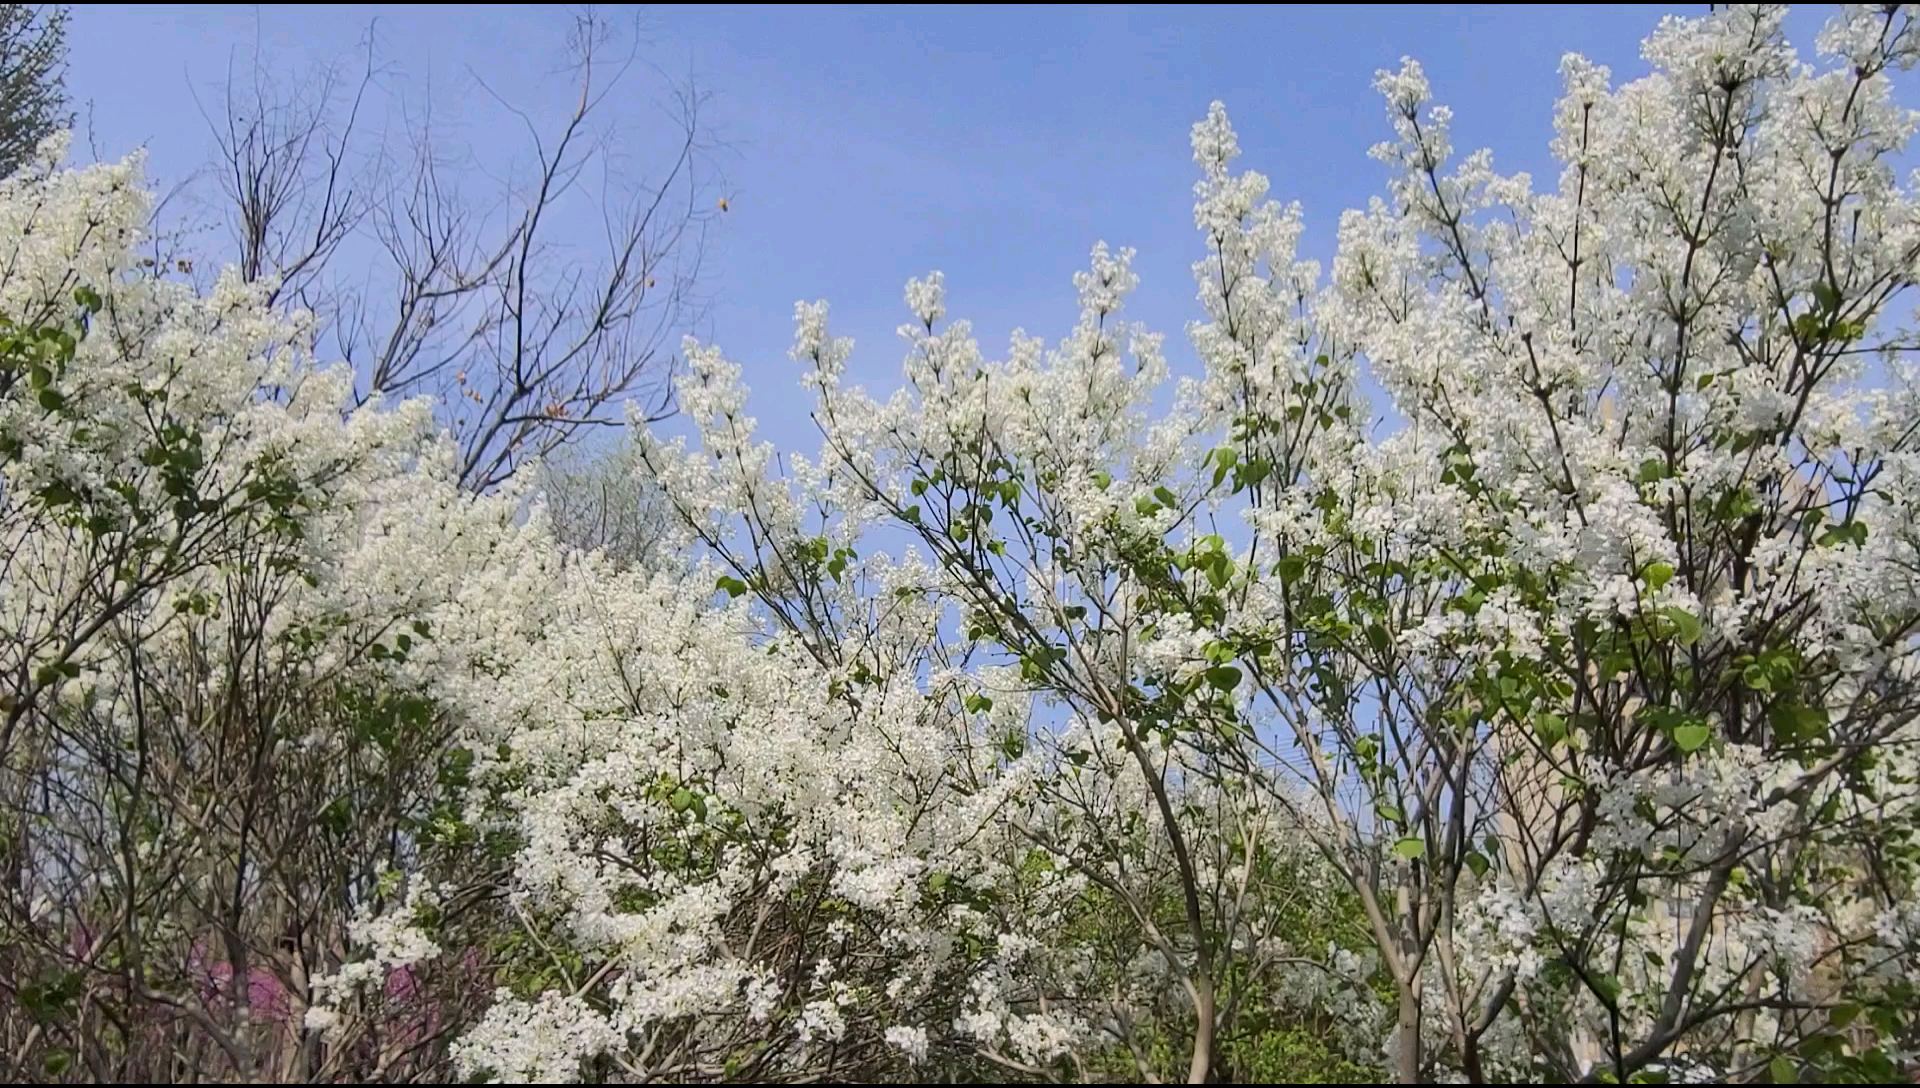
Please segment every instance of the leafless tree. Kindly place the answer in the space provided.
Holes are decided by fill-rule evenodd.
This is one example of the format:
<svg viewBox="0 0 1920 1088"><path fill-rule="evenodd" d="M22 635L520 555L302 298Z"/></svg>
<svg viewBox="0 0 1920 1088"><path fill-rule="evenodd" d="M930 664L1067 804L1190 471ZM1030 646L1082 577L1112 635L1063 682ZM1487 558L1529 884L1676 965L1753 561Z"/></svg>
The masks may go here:
<svg viewBox="0 0 1920 1088"><path fill-rule="evenodd" d="M439 131L431 101L399 104L396 139L369 118L384 80L374 29L351 78L332 68L292 85L272 79L258 56L207 113L215 144L214 179L234 250L226 256L248 280L272 283L275 296L315 312L323 342L355 366L362 397L438 396L459 447L461 479L475 491L495 487L528 460L545 456L587 432L624 424L630 404L647 420L670 414L674 339L696 317L695 287L711 208L698 91L680 88L668 114L675 138L649 170L626 161L617 129L603 123L609 98L639 66L636 33L622 50L607 22L590 12L576 16L566 47L571 104L560 116L544 119L506 100L475 74L473 84L518 123L531 166L501 180L488 202L471 196L479 169ZM581 222L592 222L590 244L571 238ZM350 268L349 256L367 256L371 273Z"/></svg>
<svg viewBox="0 0 1920 1088"><path fill-rule="evenodd" d="M561 541L584 551L598 551L617 565L629 567L660 563L671 510L657 483L635 473L641 461L635 441L625 440L606 448L583 443L547 459L541 466L539 485L554 532Z"/></svg>
<svg viewBox="0 0 1920 1088"><path fill-rule="evenodd" d="M268 74L263 57L254 55L243 80L230 63L217 113L201 103L217 148L213 175L230 232L232 262L247 281L278 280L273 293L309 305L326 302L314 293L323 272L370 211L355 138L362 135L362 113L375 78L373 38L368 36L363 71L342 103L343 81L337 68L324 68L308 80L287 82Z"/></svg>

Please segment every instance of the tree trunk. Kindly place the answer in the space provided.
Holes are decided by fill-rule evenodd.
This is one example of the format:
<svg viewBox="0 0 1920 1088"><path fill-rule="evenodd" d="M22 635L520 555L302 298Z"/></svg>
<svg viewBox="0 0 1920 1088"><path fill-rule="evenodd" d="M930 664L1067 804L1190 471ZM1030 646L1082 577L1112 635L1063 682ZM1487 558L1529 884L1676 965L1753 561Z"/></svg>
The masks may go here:
<svg viewBox="0 0 1920 1088"><path fill-rule="evenodd" d="M1394 1075L1397 1082L1405 1084L1420 1083L1422 1069L1421 1036L1420 1031L1421 1011L1418 991L1414 987L1419 980L1415 979L1412 984L1403 983L1398 986L1399 996L1397 1028L1394 1041Z"/></svg>
<svg viewBox="0 0 1920 1088"><path fill-rule="evenodd" d="M1213 987L1210 977L1203 976L1194 980L1194 1001L1196 1017L1196 1025L1187 1083L1194 1084L1206 1083L1210 1074L1215 1028L1215 1000Z"/></svg>

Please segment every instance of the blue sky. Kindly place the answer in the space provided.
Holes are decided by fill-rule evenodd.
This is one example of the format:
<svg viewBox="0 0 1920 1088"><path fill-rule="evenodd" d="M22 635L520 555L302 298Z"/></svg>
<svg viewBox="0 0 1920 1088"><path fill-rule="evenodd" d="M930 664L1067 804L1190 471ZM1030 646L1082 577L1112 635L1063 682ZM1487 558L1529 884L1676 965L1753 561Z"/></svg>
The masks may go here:
<svg viewBox="0 0 1920 1088"><path fill-rule="evenodd" d="M992 355L1016 326L1052 339L1074 320L1072 277L1097 239L1136 248L1143 283L1132 314L1166 332L1177 362L1190 358L1179 331L1195 314L1189 266L1199 253L1191 224L1188 128L1215 97L1229 104L1249 165L1270 175L1276 196L1305 204L1309 252L1326 257L1339 212L1381 191L1384 174L1365 152L1389 131L1370 79L1405 54L1424 62L1439 99L1455 107L1457 148L1494 147L1496 167L1552 177L1546 150L1560 55L1579 50L1628 78L1644 71L1637 45L1667 7L1513 7L1373 6L1252 10L1134 9L649 8L642 12L646 58L668 77L692 78L714 95L703 118L726 146L718 157L731 210L716 224L707 264L710 307L702 329L746 366L758 414L774 437L812 443L786 351L795 299L831 299L838 331L856 338L855 376L881 389L896 382L904 279L937 268L947 273L950 314L971 318ZM257 41L285 72L346 59L375 16L390 85L416 103L430 96L438 116L487 163L511 153L503 115L478 89L475 76L515 103L554 103L564 88L552 78L567 19L558 7L79 7L73 16L70 89L83 108L83 137L109 157L146 145L157 185L173 184L206 159L211 140L193 93L215 94L230 60L243 63ZM639 134L658 133L663 80L642 72L612 104L618 122ZM1822 15L1802 10L1791 24L1804 51Z"/></svg>

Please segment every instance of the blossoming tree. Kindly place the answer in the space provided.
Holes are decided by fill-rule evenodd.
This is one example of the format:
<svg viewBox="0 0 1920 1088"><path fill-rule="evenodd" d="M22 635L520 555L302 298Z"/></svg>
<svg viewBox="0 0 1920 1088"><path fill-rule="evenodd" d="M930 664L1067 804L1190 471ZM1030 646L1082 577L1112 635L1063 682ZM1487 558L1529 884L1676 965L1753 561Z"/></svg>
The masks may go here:
<svg viewBox="0 0 1920 1088"><path fill-rule="evenodd" d="M0 183L0 664L0 959L4 964L6 1073L18 1079L162 1080L400 1075L426 1067L440 1049L419 1008L327 1051L300 1038L312 977L340 964L402 873L435 856L432 829L452 720L436 710L419 677L459 669L460 639L434 644L428 618L513 538L511 502L462 498L427 404L351 409L351 376L312 363L304 321L269 309L260 290L228 276L205 298L143 270L133 254L149 212L137 162L61 171L56 140L36 162Z"/></svg>
<svg viewBox="0 0 1920 1088"><path fill-rule="evenodd" d="M1018 334L1006 361L986 361L963 323L946 324L939 277L909 285L907 388L881 401L841 384L848 345L827 335L824 306L802 306L795 355L806 366L825 449L776 480L772 450L754 441L736 368L704 349L683 392L703 445L658 444L647 460L735 594L838 674L830 699L911 686L941 713L1002 737L1013 791L996 822L1120 905L1187 996L1192 1080L1207 1075L1240 1004L1234 987L1262 963L1263 860L1276 837L1308 839L1354 895L1396 1006L1388 1064L1394 1074L1618 1076L1690 1062L1727 1076L1885 1070L1909 1039L1916 620L1913 470L1919 413L1899 309L1920 255L1914 199L1893 173L1913 120L1893 102L1889 74L1915 59L1912 19L1900 9L1849 9L1821 35L1825 68L1802 64L1782 38L1780 10L1761 7L1663 23L1646 44L1654 74L1614 90L1604 69L1569 57L1554 149L1564 171L1550 191L1495 173L1486 152L1454 162L1447 123L1415 63L1380 77L1395 135L1375 152L1393 170L1388 197L1345 217L1329 283L1295 253L1300 214L1265 202L1266 179L1232 172L1235 137L1218 107L1195 129L1202 322L1191 331L1203 368L1160 414L1161 341L1118 318L1133 277L1125 254L1096 249L1075 330L1053 348ZM897 601L925 610L931 660L860 657ZM903 539L926 573L865 587L860 550ZM1364 366L1390 398L1375 423L1355 390ZM1117 1020L1081 1014L1064 1030L1088 1045Z"/></svg>
<svg viewBox="0 0 1920 1088"><path fill-rule="evenodd" d="M583 554L557 540L538 504L466 491L427 405L352 404L347 379L310 362L305 326L232 277L202 299L133 263L143 201L130 168L35 169L0 186L0 602L16 636L0 644L5 1068L22 1076L604 1080L1225 1079L1385 1073L1398 1079L1890 1079L1914 1054L1920 588L1920 394L1904 312L1920 262L1920 202L1895 172L1914 127L1890 80L1920 54L1904 9L1845 10L1801 62L1770 7L1664 21L1646 44L1653 74L1615 88L1605 70L1568 58L1549 189L1454 150L1417 64L1386 74L1388 195L1343 218L1329 276L1299 254L1301 212L1271 202L1218 105L1196 127L1196 372L1177 380L1162 338L1125 319L1131 254L1096 247L1067 333L1051 344L1021 332L996 361L947 313L939 275L909 284L904 387L881 398L850 386L824 303L799 306L794 350L823 442L815 457L781 454L756 435L738 365L695 344L679 391L692 439L642 432L631 459L673 523L642 557Z"/></svg>

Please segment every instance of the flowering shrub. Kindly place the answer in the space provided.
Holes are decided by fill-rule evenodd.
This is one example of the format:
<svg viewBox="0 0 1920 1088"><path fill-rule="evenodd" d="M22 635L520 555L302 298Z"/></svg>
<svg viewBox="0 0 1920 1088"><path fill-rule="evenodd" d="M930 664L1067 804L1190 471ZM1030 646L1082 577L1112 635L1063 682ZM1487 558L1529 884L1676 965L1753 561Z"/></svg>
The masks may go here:
<svg viewBox="0 0 1920 1088"><path fill-rule="evenodd" d="M1168 372L1160 340L1121 317L1134 278L1125 252L1095 249L1075 327L1053 347L1019 333L1004 361L988 361L962 322L947 323L939 276L908 285L906 388L881 400L842 384L848 345L827 333L825 305L800 307L795 353L815 394L823 452L776 477L772 450L754 438L736 368L702 346L682 392L701 444L654 443L645 459L732 595L752 601L769 638L818 660L851 707L913 690L963 753L1005 741L988 781L1008 789L995 821L1122 906L1191 1010L1191 1078L1206 1074L1269 950L1261 945L1268 850L1308 842L1353 899L1392 999L1391 1073L1625 1078L1681 1061L1721 1076L1888 1073L1909 1044L1914 789L1916 388L1897 311L1920 254L1913 196L1893 175L1914 121L1893 103L1888 73L1915 60L1913 23L1903 10L1849 9L1820 38L1826 68L1803 65L1783 39L1776 8L1666 21L1646 43L1654 74L1614 90L1604 69L1569 57L1554 149L1564 168L1552 189L1496 173L1486 152L1454 160L1448 121L1414 62L1379 78L1394 132L1374 153L1391 171L1388 197L1343 218L1330 278L1296 255L1300 212L1267 203L1265 178L1233 170L1237 141L1218 106L1196 129L1200 373L1155 410ZM1126 1037L1118 1011L1054 999L1062 1052ZM1362 366L1385 388L1380 425L1355 390ZM975 1014L928 1031L982 1039ZM860 556L904 538L907 560Z"/></svg>
<svg viewBox="0 0 1920 1088"><path fill-rule="evenodd" d="M679 393L694 437L637 436L635 483L670 523L639 559L570 548L517 493L465 494L427 404L351 406L347 380L307 359L302 326L232 279L204 300L167 285L127 257L144 207L132 167L28 171L0 190L0 360L0 607L20 637L3 645L7 1051L21 1075L668 1080L973 1079L1889 1079L1912 1064L1920 604L1920 394L1901 311L1920 265L1920 205L1893 168L1915 126L1888 79L1920 56L1908 14L1874 6L1839 14L1802 63L1770 7L1664 21L1645 45L1653 74L1622 86L1579 57L1565 60L1550 189L1454 150L1417 64L1378 77L1391 123L1388 195L1342 218L1330 274L1297 254L1302 213L1271 202L1218 105L1194 129L1198 373L1175 381L1162 338L1125 318L1131 254L1096 246L1071 327L1053 344L1023 333L995 360L947 313L939 274L908 284L904 387L882 398L850 386L825 303L797 307L794 351L822 446L802 457L758 439L737 364L693 343Z"/></svg>
<svg viewBox="0 0 1920 1088"><path fill-rule="evenodd" d="M353 954L353 920L399 891L393 877L434 857L433 824L451 725L420 678L460 666L458 646L434 644L426 606L447 603L515 519L510 501L460 498L426 403L353 409L349 377L311 363L304 320L265 307L260 289L227 276L206 298L156 275L133 256L149 207L136 162L63 172L55 142L39 162L0 183L0 622L0 856L6 876L0 896L1 1024L11 1077L168 1080L199 1076L275 1079L405 1073L439 1048L401 1020L378 1026L328 1053L302 1042L301 1018L315 977Z"/></svg>

